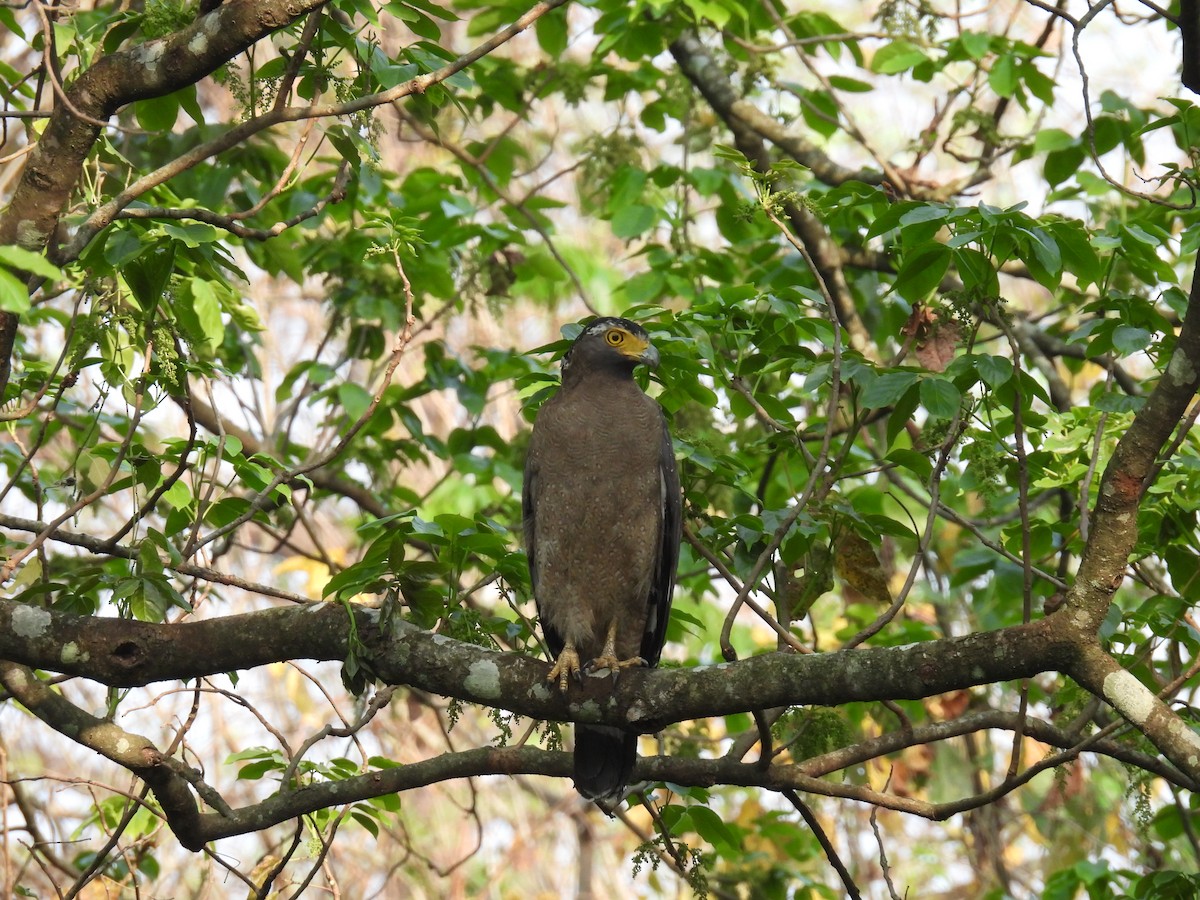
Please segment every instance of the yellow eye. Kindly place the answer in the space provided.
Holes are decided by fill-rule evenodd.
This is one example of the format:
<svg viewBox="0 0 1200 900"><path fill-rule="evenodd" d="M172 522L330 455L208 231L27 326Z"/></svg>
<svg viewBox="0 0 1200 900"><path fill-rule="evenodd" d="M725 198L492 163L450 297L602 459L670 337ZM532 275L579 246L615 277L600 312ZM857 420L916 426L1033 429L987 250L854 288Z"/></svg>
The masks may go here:
<svg viewBox="0 0 1200 900"><path fill-rule="evenodd" d="M610 345L617 346L623 342L625 337L624 332L617 330L612 330L606 333L606 340Z"/></svg>

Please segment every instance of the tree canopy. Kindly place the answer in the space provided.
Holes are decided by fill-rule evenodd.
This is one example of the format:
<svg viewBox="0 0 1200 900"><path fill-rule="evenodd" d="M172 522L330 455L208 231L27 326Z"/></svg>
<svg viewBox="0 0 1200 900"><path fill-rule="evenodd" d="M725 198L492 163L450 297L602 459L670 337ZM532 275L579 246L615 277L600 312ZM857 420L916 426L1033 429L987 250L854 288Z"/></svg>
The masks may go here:
<svg viewBox="0 0 1200 900"><path fill-rule="evenodd" d="M301 897L705 894L720 897L1189 897L1200 889L1197 593L1200 589L1200 281L1196 281L1200 124L1196 3L857 1L389 0L138 0L117 4L26 2L0 7L0 593L0 893L17 896ZM670 419L683 487L684 547L662 666L552 690L519 539L521 472L529 421L556 384L556 360L587 316L618 314L645 325L663 358L647 385ZM587 805L571 790L568 722L620 724L643 731L636 790L612 811Z"/></svg>

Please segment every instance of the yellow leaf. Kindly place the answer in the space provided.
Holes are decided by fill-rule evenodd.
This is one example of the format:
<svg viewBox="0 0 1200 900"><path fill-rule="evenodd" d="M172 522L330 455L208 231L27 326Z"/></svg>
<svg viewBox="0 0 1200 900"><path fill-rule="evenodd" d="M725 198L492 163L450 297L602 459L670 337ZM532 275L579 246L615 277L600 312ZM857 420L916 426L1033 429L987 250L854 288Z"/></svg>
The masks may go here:
<svg viewBox="0 0 1200 900"><path fill-rule="evenodd" d="M835 541L834 565L836 573L851 588L869 600L883 606L889 606L893 601L886 576L873 546L857 532L847 529L839 533Z"/></svg>

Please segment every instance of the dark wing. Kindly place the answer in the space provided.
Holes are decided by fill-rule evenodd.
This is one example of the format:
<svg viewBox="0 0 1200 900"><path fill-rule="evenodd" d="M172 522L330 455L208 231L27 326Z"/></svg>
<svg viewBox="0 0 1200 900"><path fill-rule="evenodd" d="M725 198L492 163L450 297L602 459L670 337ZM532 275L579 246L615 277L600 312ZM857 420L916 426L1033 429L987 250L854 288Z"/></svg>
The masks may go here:
<svg viewBox="0 0 1200 900"><path fill-rule="evenodd" d="M536 543L536 503L535 499L536 479L532 448L527 453L525 462L522 487L522 526L532 590L536 600L537 590Z"/></svg>
<svg viewBox="0 0 1200 900"><path fill-rule="evenodd" d="M523 477L522 494L522 506L523 530L532 590L536 604L538 593L536 523L537 497L537 488L538 484L535 443L537 439L536 434L532 437L527 453ZM541 617L541 627L552 657L556 658L563 648L565 642L557 632Z"/></svg>
<svg viewBox="0 0 1200 900"><path fill-rule="evenodd" d="M640 654L651 667L657 665L664 643L677 568L682 530L680 483L670 433L664 416L662 421L659 464L662 505L661 528L653 578L648 599L648 613Z"/></svg>

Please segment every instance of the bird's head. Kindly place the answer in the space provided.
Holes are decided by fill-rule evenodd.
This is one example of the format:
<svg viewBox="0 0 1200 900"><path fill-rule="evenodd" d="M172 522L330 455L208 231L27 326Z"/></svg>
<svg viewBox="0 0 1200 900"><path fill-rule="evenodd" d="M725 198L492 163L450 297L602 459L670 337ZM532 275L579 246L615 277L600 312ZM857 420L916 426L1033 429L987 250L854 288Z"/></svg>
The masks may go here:
<svg viewBox="0 0 1200 900"><path fill-rule="evenodd" d="M636 365L643 364L653 368L659 364L659 353L650 341L648 333L639 325L627 319L611 317L603 317L594 320L585 326L563 358L561 366L565 378L569 370L575 372L611 369L631 373Z"/></svg>

